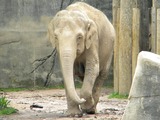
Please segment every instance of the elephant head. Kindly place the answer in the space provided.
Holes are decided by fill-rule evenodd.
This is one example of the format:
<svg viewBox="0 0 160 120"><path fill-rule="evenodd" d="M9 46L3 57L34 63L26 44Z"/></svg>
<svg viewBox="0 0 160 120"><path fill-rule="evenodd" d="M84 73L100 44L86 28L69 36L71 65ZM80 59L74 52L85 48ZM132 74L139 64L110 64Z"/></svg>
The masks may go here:
<svg viewBox="0 0 160 120"><path fill-rule="evenodd" d="M74 69L74 63L76 59L77 58L83 54L90 48L93 41L98 39L98 34L96 25L94 21L89 19L86 14L78 11L70 11L65 10L58 12L49 24L48 28L48 32L50 40L52 44L56 49L57 50L60 62L61 69L64 80L65 87L67 95L74 101L78 104L84 103L85 99L79 97L75 89L73 73Z"/></svg>

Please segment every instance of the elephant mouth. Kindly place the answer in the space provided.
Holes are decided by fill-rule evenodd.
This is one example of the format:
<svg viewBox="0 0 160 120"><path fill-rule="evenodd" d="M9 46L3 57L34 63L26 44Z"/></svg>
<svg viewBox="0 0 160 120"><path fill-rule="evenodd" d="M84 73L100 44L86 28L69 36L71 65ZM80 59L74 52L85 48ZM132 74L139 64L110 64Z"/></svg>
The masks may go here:
<svg viewBox="0 0 160 120"><path fill-rule="evenodd" d="M77 55L78 57L81 53L81 51L79 50L77 50Z"/></svg>

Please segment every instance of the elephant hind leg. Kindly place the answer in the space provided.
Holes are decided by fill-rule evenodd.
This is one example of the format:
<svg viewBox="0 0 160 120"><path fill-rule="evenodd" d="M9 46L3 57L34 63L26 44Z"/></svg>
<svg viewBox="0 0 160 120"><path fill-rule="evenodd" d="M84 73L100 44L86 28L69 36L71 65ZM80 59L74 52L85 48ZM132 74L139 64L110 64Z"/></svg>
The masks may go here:
<svg viewBox="0 0 160 120"><path fill-rule="evenodd" d="M91 103L93 102L89 101L86 101L86 103L81 105L81 106L83 113L91 114L95 114L97 112L96 109L97 104L99 100L100 95L102 86L104 82L105 79L106 81L106 71L104 74L102 73L98 76L93 87L92 92L92 98L94 102L94 103L91 107ZM87 108L88 109L83 109L83 108ZM83 107L84 104L85 107Z"/></svg>
<svg viewBox="0 0 160 120"><path fill-rule="evenodd" d="M81 81L83 81L85 72L85 68L83 64L81 63L75 63L74 66L74 72L75 76L79 77Z"/></svg>
<svg viewBox="0 0 160 120"><path fill-rule="evenodd" d="M96 112L96 107L99 100L100 95L101 93L101 89L103 85L104 81L105 79L106 81L106 75L102 74L100 74L97 78L94 85L93 90L93 94L94 104L94 108L93 108ZM105 74L106 74L106 73L105 72Z"/></svg>
<svg viewBox="0 0 160 120"><path fill-rule="evenodd" d="M101 89L104 82L105 79L106 81L106 72L104 73L99 73L101 74L97 77L92 90L91 97L86 97L89 98L85 100L87 101L81 105L81 110L82 108L83 113L91 114L95 114L97 112L96 109L97 104L99 100Z"/></svg>

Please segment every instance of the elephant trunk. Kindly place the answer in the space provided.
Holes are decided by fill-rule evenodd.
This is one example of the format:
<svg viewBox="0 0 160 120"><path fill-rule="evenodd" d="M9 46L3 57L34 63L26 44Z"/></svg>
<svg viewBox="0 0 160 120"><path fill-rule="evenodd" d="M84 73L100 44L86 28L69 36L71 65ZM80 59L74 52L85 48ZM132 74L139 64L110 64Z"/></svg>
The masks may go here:
<svg viewBox="0 0 160 120"><path fill-rule="evenodd" d="M73 70L74 62L75 58L73 53L72 50L66 50L63 52L61 52L59 53L61 68L64 80L64 83L66 91L67 96L76 103L79 104L81 104L85 102L86 100L82 98L79 97L75 89L75 87L73 75Z"/></svg>

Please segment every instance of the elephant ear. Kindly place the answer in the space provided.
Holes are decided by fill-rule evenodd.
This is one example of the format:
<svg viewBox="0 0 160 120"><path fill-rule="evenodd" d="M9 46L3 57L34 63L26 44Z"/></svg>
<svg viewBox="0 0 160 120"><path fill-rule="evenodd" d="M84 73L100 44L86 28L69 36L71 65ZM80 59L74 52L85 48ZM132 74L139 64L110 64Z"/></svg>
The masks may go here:
<svg viewBox="0 0 160 120"><path fill-rule="evenodd" d="M55 41L54 30L53 19L52 19L48 26L48 34L47 35L50 41L51 42L53 47L55 48Z"/></svg>
<svg viewBox="0 0 160 120"><path fill-rule="evenodd" d="M88 29L88 30L86 38L86 49L89 49L93 41L98 40L98 33L96 24L93 20L89 20Z"/></svg>

